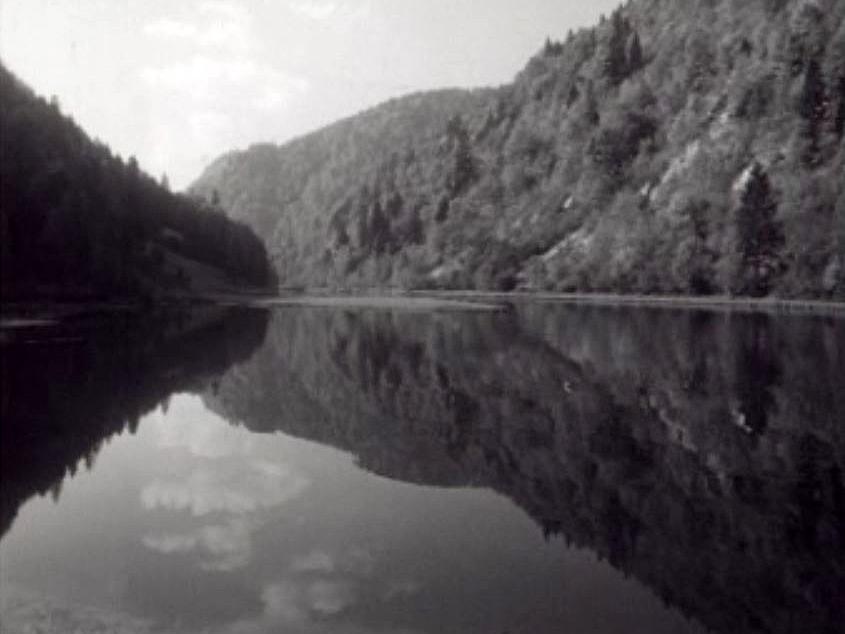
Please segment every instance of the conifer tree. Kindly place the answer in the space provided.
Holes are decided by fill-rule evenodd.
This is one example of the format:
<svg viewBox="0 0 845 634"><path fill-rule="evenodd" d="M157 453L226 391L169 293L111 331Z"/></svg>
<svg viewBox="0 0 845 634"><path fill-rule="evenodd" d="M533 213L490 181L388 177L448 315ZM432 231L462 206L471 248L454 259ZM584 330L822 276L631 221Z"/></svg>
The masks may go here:
<svg viewBox="0 0 845 634"><path fill-rule="evenodd" d="M630 26L619 10L612 14L611 25L611 32L606 55L604 60L603 69L604 74L614 85L620 83L627 74L627 45Z"/></svg>
<svg viewBox="0 0 845 634"><path fill-rule="evenodd" d="M598 103L595 93L595 89L592 79L587 82L584 100L584 115L587 122L590 126L596 126L600 121L600 116L598 110Z"/></svg>
<svg viewBox="0 0 845 634"><path fill-rule="evenodd" d="M477 178L477 171L471 148L469 134L460 116L455 116L449 121L447 130L452 146L452 168L448 177L447 187L450 195L453 198L460 194L469 184Z"/></svg>
<svg viewBox="0 0 845 634"><path fill-rule="evenodd" d="M688 208L692 237L692 247L690 255L690 266L688 282L689 290L695 294L704 295L712 293L714 289L713 279L714 275L713 268L716 256L709 244L710 235L711 231L708 216L711 211L710 205L705 201L693 201Z"/></svg>
<svg viewBox="0 0 845 634"><path fill-rule="evenodd" d="M738 273L737 288L740 293L755 296L766 296L770 290L773 278L781 269L780 251L785 242L782 226L776 217L777 205L769 179L760 164L755 162L748 177L735 218L740 259L740 268Z"/></svg>
<svg viewBox="0 0 845 634"><path fill-rule="evenodd" d="M628 44L627 56L627 65L629 73L634 73L643 67L643 51L639 35L635 29Z"/></svg>
<svg viewBox="0 0 845 634"><path fill-rule="evenodd" d="M373 250L379 255L385 252L390 241L390 224L384 213L380 200L377 198L374 204L370 211L368 226L368 233Z"/></svg>
<svg viewBox="0 0 845 634"><path fill-rule="evenodd" d="M816 59L812 59L808 64L805 73L799 105L799 112L806 124L805 133L808 143L803 156L804 161L809 164L814 164L818 159L820 136L826 113L826 92L821 67Z"/></svg>

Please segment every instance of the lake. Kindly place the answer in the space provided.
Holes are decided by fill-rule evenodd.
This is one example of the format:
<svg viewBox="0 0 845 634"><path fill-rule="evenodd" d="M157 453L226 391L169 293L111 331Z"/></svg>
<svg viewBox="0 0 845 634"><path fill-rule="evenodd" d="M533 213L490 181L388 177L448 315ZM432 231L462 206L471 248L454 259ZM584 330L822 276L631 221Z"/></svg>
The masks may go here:
<svg viewBox="0 0 845 634"><path fill-rule="evenodd" d="M845 614L845 319L683 310L518 303L501 310L469 310L464 305L327 303L255 309L215 307L138 317L127 314L50 323L22 322L3 330L0 546L0 616L3 632L81 632L445 634L840 632Z"/></svg>

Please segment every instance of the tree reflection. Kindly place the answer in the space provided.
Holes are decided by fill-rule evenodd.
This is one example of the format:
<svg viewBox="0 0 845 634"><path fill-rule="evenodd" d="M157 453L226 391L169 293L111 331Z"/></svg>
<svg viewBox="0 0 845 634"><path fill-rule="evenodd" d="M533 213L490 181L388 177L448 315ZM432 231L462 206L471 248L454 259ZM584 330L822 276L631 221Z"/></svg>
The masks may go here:
<svg viewBox="0 0 845 634"><path fill-rule="evenodd" d="M128 316L69 322L41 331L25 332L2 344L2 415L0 425L0 479L2 483L0 513L0 536L9 529L21 504L34 495L49 492L58 499L65 475L73 475L81 463L90 471L102 446L109 437L125 430L135 434L140 419L175 392L204 391L207 385L235 362L246 360L264 339L268 316L263 312L212 308L155 315Z"/></svg>
<svg viewBox="0 0 845 634"><path fill-rule="evenodd" d="M843 323L822 320L705 313L528 305L500 314L428 314L376 311L339 312L306 309L276 313L267 342L250 363L222 379L217 392L206 396L208 406L257 432L281 431L351 451L361 466L385 477L428 485L489 487L507 496L534 519L542 533L591 550L649 586L665 600L719 632L789 631L789 624L800 621L813 631L828 632L845 618L845 610L830 589L845 584L842 475L845 447L834 421L845 419L834 376L842 364ZM816 371L818 380L806 381L807 369Z"/></svg>
<svg viewBox="0 0 845 634"><path fill-rule="evenodd" d="M739 403L737 424L751 434L760 435L766 431L769 418L776 408L775 391L781 376L780 362L776 345L772 340L772 330L769 315L751 315L742 319L737 335L736 394Z"/></svg>
<svg viewBox="0 0 845 634"><path fill-rule="evenodd" d="M393 479L428 485L488 487L506 496L532 517L545 537L588 549L654 590L664 600L718 632L787 632L794 622L818 632L836 631L845 617L839 591L845 584L845 441L838 421L845 420L842 392L845 328L842 321L705 313L525 305L505 313L429 313L288 309L275 312L265 340L266 314L246 311L192 315L145 324L115 321L56 333L62 344L3 347L2 530L8 528L19 505L34 493L59 492L65 472L94 459L104 438L128 428L175 391L201 391L208 407L260 434L279 431L349 450L362 468Z"/></svg>

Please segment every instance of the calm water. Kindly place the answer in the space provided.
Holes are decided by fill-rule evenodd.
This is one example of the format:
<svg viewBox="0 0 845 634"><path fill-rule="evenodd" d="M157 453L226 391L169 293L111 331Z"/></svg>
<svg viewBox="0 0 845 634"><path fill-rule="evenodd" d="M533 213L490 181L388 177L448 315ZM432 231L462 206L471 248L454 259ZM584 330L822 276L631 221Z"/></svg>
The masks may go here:
<svg viewBox="0 0 845 634"><path fill-rule="evenodd" d="M719 313L527 305L495 313L325 307L280 307L270 312L213 309L186 315L3 331L0 610L3 632L251 632L540 634L547 633L840 632L845 621L845 321L826 318L748 316Z"/></svg>

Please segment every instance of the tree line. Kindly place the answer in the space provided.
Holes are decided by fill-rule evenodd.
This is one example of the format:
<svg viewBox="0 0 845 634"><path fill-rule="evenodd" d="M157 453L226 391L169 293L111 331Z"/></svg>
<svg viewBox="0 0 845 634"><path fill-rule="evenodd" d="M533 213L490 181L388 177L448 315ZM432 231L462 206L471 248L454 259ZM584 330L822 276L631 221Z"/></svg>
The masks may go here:
<svg viewBox="0 0 845 634"><path fill-rule="evenodd" d="M57 99L41 99L0 64L0 139L0 242L2 246L2 294L4 298L55 296L109 297L146 295L163 286L190 286L190 272L185 270L186 259L215 267L235 283L264 286L272 277L264 244L247 226L231 221L213 204L173 193L142 171L134 157L126 160L114 155L105 144L90 139L74 121L61 113Z"/></svg>

